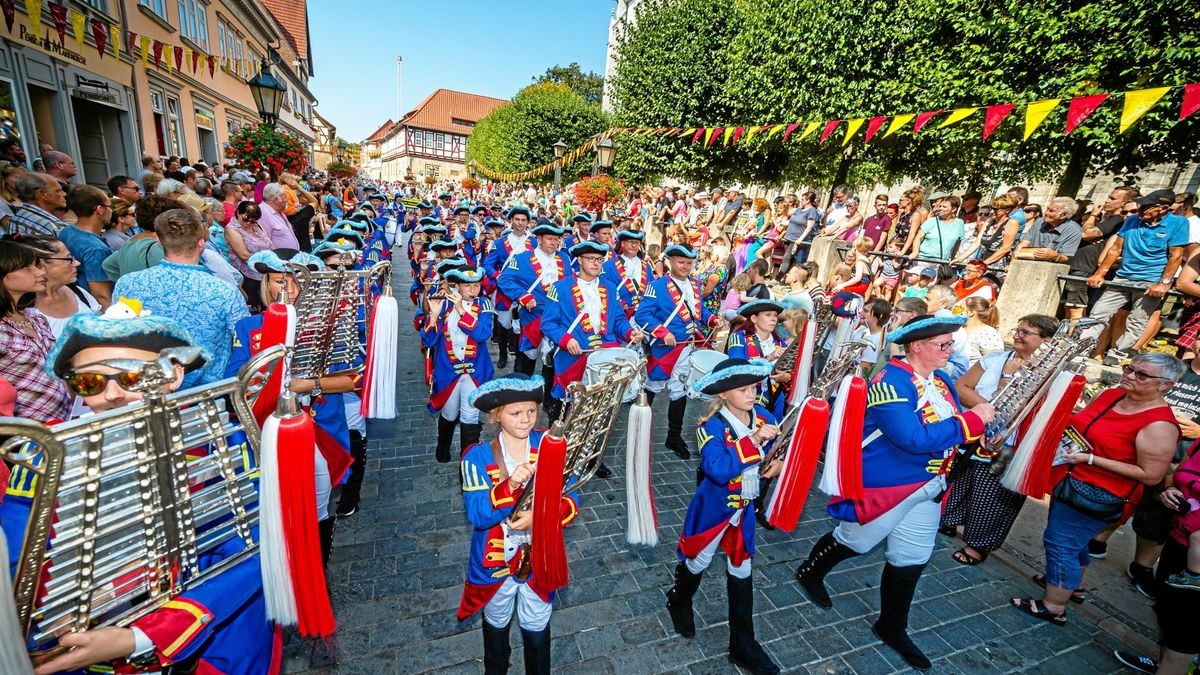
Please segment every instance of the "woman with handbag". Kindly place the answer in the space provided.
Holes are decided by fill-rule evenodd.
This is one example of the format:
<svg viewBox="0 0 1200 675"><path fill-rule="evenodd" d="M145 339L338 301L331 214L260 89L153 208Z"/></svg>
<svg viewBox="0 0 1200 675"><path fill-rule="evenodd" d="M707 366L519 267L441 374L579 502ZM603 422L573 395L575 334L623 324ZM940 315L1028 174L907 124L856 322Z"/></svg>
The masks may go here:
<svg viewBox="0 0 1200 675"><path fill-rule="evenodd" d="M1047 525L1043 536L1046 554L1046 574L1034 579L1045 583L1044 599L1012 598L1012 607L1058 626L1066 625L1065 603L1080 591L1083 574L1089 561L1087 542L1106 527L1122 519L1141 500L1143 485L1154 485L1162 480L1174 455L1181 434L1174 415L1163 396L1184 373L1186 366L1172 356L1154 353L1138 355L1125 367L1118 387L1102 392L1083 410L1073 415L1063 445L1078 446L1063 455L1052 477L1058 479L1052 495Z"/></svg>

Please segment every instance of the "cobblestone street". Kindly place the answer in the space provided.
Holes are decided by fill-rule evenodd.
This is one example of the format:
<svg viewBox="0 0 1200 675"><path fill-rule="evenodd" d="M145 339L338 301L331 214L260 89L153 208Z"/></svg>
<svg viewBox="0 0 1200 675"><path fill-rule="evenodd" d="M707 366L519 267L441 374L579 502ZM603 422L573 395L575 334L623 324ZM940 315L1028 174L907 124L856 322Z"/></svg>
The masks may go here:
<svg viewBox="0 0 1200 675"><path fill-rule="evenodd" d="M434 422L425 409L426 389L411 323L412 306L402 298L398 420L371 424L366 480L360 513L338 523L329 578L339 626L337 664L294 639L285 647L285 673L358 673L481 672L482 642L479 615L461 624L454 617L462 588L470 527L464 517L457 464L438 464L433 457ZM564 673L738 672L725 658L728 635L723 564L719 559L705 576L696 603L698 634L691 641L672 634L663 596L676 560L675 544L694 484L696 460L682 461L663 448L664 424L655 425L654 486L661 540L655 548L632 548L624 542L624 414L609 445L607 462L617 475L609 481L593 480L581 491L581 516L566 531L572 583L558 594L552 621L554 671ZM1123 644L1076 613L1064 629L1038 622L1007 607L1009 596L1035 594L1037 587L994 558L975 568L963 567L951 561L952 541L939 535L938 547L919 587L909 627L918 645L934 660L933 673L1031 672L1048 673L1120 672L1110 652ZM906 670L900 658L877 641L870 628L877 611L882 552L847 561L828 578L835 606L826 612L808 602L793 579L793 570L812 545L834 522L823 513L824 498L814 493L795 532L761 532L754 569L757 638L786 671L824 673L884 673ZM520 634L513 630L512 672L521 672ZM398 289L407 289L407 269L396 277ZM665 419L665 401L657 402L656 419ZM694 419L699 405L689 407L689 420Z"/></svg>

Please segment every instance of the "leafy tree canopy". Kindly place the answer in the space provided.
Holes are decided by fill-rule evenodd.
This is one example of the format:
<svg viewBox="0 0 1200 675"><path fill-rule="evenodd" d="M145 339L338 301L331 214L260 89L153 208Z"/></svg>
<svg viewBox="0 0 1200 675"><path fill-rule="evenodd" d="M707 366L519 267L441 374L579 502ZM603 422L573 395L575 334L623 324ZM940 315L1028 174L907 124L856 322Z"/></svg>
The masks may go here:
<svg viewBox="0 0 1200 675"><path fill-rule="evenodd" d="M548 68L544 74L533 78L535 85L547 82L564 85L581 96L587 102L596 105L600 105L603 94L604 81L602 76L592 71L584 72L578 63L573 62L567 66L555 66Z"/></svg>

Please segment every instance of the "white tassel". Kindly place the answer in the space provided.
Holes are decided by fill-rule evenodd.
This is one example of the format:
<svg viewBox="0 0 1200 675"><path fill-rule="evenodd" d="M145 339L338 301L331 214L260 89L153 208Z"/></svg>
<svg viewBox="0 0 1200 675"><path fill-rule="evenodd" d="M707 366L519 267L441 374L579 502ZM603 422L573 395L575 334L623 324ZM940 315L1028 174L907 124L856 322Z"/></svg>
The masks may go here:
<svg viewBox="0 0 1200 675"><path fill-rule="evenodd" d="M33 671L31 662L26 650L14 601L14 592L9 575L7 563L9 559L6 537L0 532L0 561L4 561L4 569L0 569L0 673L19 675L32 675Z"/></svg>
<svg viewBox="0 0 1200 675"><path fill-rule="evenodd" d="M652 413L643 392L630 408L627 432L626 463L627 513L627 542L632 545L656 546L659 541L651 480L651 447Z"/></svg>
<svg viewBox="0 0 1200 675"><path fill-rule="evenodd" d="M290 626L299 622L283 527L279 480L279 449L278 445L279 419L273 413L265 422L261 433L259 499L260 503L259 516L260 553L261 569L268 619L279 625Z"/></svg>
<svg viewBox="0 0 1200 675"><path fill-rule="evenodd" d="M843 494L839 482L839 461L841 434L837 432L849 421L845 419L848 394L853 379L853 375L847 375L841 381L832 407L829 427L832 431L827 434L825 448L824 465L819 485L820 490L827 495L836 496ZM849 423L862 423L857 420L850 420Z"/></svg>
<svg viewBox="0 0 1200 675"><path fill-rule="evenodd" d="M817 322L809 320L801 334L802 343L799 350L796 372L799 379L794 390L793 398L789 402L789 406L798 406L807 396L811 385L813 357L815 345L815 336L818 329Z"/></svg>
<svg viewBox="0 0 1200 675"><path fill-rule="evenodd" d="M1050 420L1056 409L1061 403L1074 376L1072 372L1059 372L1041 399L1041 404L1030 421L1027 429L1000 479L1001 485L1011 491L1020 492L1027 475L1032 468L1031 463L1035 448L1042 437Z"/></svg>
<svg viewBox="0 0 1200 675"><path fill-rule="evenodd" d="M373 359L368 387L369 397L365 404L366 417L373 419L394 419L397 413L395 392L397 371L399 314L397 300L389 293L383 293L376 302L371 332L370 358Z"/></svg>

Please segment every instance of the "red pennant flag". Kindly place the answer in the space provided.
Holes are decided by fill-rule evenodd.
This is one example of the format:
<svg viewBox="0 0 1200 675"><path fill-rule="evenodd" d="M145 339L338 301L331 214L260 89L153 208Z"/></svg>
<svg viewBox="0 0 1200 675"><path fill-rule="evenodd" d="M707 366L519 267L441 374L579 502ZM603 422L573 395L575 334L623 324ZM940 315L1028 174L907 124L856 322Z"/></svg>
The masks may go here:
<svg viewBox="0 0 1200 675"><path fill-rule="evenodd" d="M868 122L865 134L865 139L864 143L869 143L874 136L880 129L887 119L887 116L878 116L870 119Z"/></svg>
<svg viewBox="0 0 1200 675"><path fill-rule="evenodd" d="M788 139L799 125L799 123L794 123L788 125L782 137L782 142L786 142Z"/></svg>
<svg viewBox="0 0 1200 675"><path fill-rule="evenodd" d="M160 67L160 63L164 46L163 43L157 40L153 40L152 45L152 53L154 60L155 67Z"/></svg>
<svg viewBox="0 0 1200 675"><path fill-rule="evenodd" d="M1071 100L1067 114L1065 130L1065 134L1069 134L1076 128L1100 105L1110 96L1106 93L1093 95L1076 97Z"/></svg>
<svg viewBox="0 0 1200 675"><path fill-rule="evenodd" d="M101 60L102 60L106 49L109 33L108 25L102 20L93 18L90 22L93 37Z"/></svg>
<svg viewBox="0 0 1200 675"><path fill-rule="evenodd" d="M711 137L708 140L707 145L710 146L716 142L724 132L725 127L717 127L713 129Z"/></svg>
<svg viewBox="0 0 1200 675"><path fill-rule="evenodd" d="M10 33L14 24L15 12L15 0L0 0L0 8L3 12L5 23L8 30Z"/></svg>
<svg viewBox="0 0 1200 675"><path fill-rule="evenodd" d="M841 120L831 120L827 121L819 141L822 145L826 140L830 136L840 123Z"/></svg>
<svg viewBox="0 0 1200 675"><path fill-rule="evenodd" d="M182 49L177 47L172 50L174 55L175 68L181 72L183 71L182 66L182 60L183 56Z"/></svg>
<svg viewBox="0 0 1200 675"><path fill-rule="evenodd" d="M198 52L192 51L192 58L191 69L194 75L198 69L199 60L202 55Z"/></svg>
<svg viewBox="0 0 1200 675"><path fill-rule="evenodd" d="M1000 124L1015 108L1015 104L1000 104L987 107L985 115L985 120L983 126L982 137L985 141Z"/></svg>
<svg viewBox="0 0 1200 675"><path fill-rule="evenodd" d="M208 69L210 77L211 78L215 76L215 58L211 55L207 55L208 63Z"/></svg>
<svg viewBox="0 0 1200 675"><path fill-rule="evenodd" d="M939 109L938 110L925 112L918 114L914 122L913 131L914 137L920 130L926 124L935 116L944 111L945 110Z"/></svg>
<svg viewBox="0 0 1200 675"><path fill-rule="evenodd" d="M65 36L67 25L67 13L68 11L67 6L51 2L49 6L56 31L59 36L61 45L65 45Z"/></svg>
<svg viewBox="0 0 1200 675"><path fill-rule="evenodd" d="M135 45L137 41L137 33L130 31L127 34L127 51L136 61L135 52Z"/></svg>
<svg viewBox="0 0 1200 675"><path fill-rule="evenodd" d="M1197 112L1200 108L1200 84L1193 84L1185 85L1183 99L1180 111L1179 119L1182 120Z"/></svg>
<svg viewBox="0 0 1200 675"><path fill-rule="evenodd" d="M742 126L738 126L735 130L732 140L732 144L736 145L742 136L745 131L746 127Z"/></svg>
<svg viewBox="0 0 1200 675"><path fill-rule="evenodd" d="M699 128L696 132L692 139L691 144L694 144L699 141L706 131L705 128Z"/></svg>

